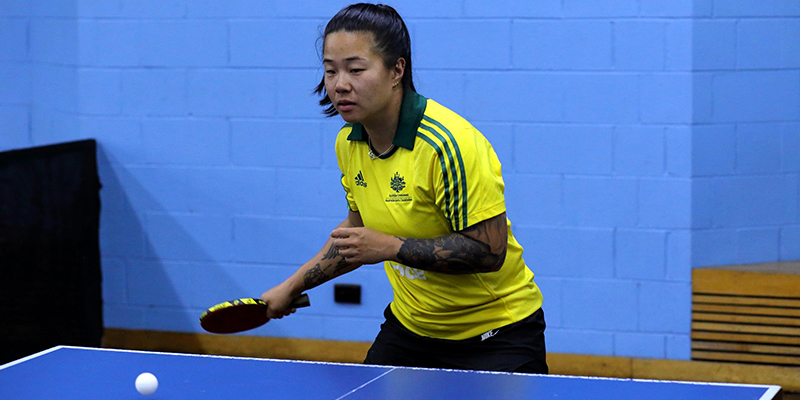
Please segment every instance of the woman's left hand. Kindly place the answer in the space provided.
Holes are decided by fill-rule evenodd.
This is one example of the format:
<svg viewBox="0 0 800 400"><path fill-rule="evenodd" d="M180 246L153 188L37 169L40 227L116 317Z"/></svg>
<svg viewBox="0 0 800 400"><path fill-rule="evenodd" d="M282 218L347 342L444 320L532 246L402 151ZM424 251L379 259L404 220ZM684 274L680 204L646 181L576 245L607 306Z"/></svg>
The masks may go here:
<svg viewBox="0 0 800 400"><path fill-rule="evenodd" d="M348 263L373 264L388 260L395 260L400 247L402 243L398 238L367 227L355 227L353 228L337 228L331 232L331 236L334 240L333 243L337 248L340 254Z"/></svg>

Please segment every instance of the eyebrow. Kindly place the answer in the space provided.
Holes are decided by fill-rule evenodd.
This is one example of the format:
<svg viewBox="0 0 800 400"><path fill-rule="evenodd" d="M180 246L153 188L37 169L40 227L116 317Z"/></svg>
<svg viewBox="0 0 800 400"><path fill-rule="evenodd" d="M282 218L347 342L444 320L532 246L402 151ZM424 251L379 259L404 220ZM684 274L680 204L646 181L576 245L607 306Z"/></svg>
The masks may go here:
<svg viewBox="0 0 800 400"><path fill-rule="evenodd" d="M351 57L345 58L344 61L347 62L362 60L362 61L366 60L365 58L358 56L353 56ZM323 58L323 63L329 63L334 62L333 60L326 58L324 60Z"/></svg>

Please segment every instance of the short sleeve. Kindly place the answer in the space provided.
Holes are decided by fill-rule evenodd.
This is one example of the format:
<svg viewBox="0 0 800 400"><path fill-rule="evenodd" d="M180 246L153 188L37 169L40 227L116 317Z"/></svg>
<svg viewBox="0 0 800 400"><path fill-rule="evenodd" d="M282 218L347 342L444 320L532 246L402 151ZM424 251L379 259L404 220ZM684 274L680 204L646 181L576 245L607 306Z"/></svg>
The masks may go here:
<svg viewBox="0 0 800 400"><path fill-rule="evenodd" d="M354 198L350 189L349 183L345 173L342 173L341 178L341 183L344 189L345 193L345 198L348 210L354 212L358 212L358 208L355 202Z"/></svg>
<svg viewBox="0 0 800 400"><path fill-rule="evenodd" d="M346 204L349 211L357 212L358 210L351 188L351 183L348 177L350 152L349 143L346 138L350 130L347 124L339 133L336 140L335 147L338 165L341 173L340 182L344 190Z"/></svg>
<svg viewBox="0 0 800 400"><path fill-rule="evenodd" d="M473 158L474 162L466 162L466 182L467 204L465 216L460 229L463 229L496 216L506 211L504 196L504 183L499 160L491 145L479 132L475 131L477 144Z"/></svg>
<svg viewBox="0 0 800 400"><path fill-rule="evenodd" d="M436 153L431 167L436 175L435 183L436 201L454 231L459 231L505 212L504 189L500 163L492 147L479 131L470 126L460 127L461 131L452 131L441 125L433 122L422 127L430 132L425 134Z"/></svg>

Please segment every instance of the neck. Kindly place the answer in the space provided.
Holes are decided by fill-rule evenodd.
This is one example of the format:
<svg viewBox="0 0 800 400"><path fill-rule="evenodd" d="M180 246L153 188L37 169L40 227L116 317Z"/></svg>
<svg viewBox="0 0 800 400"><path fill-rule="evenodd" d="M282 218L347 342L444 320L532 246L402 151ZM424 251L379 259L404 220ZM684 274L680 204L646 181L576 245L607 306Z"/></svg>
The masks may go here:
<svg viewBox="0 0 800 400"><path fill-rule="evenodd" d="M364 121L361 122L368 134L372 145L378 152L382 153L391 148L398 125L403 95L402 90L398 90L389 103L383 112L379 114L382 118L378 120Z"/></svg>

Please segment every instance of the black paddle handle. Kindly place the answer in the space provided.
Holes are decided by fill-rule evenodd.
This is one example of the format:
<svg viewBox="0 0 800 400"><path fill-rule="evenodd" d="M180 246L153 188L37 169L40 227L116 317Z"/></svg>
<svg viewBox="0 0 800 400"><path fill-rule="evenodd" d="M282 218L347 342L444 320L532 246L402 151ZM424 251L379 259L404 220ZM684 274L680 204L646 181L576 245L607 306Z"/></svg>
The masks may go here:
<svg viewBox="0 0 800 400"><path fill-rule="evenodd" d="M310 306L310 300L308 295L306 294L302 294L293 300L290 304L290 308L299 308L306 307Z"/></svg>

